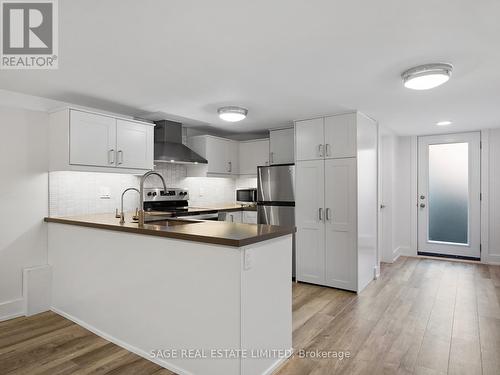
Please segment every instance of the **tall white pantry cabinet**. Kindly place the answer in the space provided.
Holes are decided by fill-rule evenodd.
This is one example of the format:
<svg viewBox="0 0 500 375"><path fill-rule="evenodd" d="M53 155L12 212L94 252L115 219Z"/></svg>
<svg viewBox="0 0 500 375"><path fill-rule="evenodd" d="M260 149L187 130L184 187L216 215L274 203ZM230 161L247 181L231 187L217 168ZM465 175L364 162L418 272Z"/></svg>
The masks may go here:
<svg viewBox="0 0 500 375"><path fill-rule="evenodd" d="M378 127L377 123L359 112L295 121L296 179L297 272L297 280L322 285L359 292L374 278L377 263L377 167Z"/></svg>

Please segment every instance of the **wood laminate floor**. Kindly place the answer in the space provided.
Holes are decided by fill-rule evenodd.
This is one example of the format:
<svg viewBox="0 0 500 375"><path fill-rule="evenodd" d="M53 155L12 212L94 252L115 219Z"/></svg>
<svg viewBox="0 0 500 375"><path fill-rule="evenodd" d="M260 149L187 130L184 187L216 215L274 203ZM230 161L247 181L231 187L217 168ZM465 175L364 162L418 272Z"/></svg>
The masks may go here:
<svg viewBox="0 0 500 375"><path fill-rule="evenodd" d="M293 284L293 343L297 353L277 371L277 375L370 374L500 374L500 267L469 263L419 258L400 258L396 263L383 265L381 277L372 283L360 295L307 284ZM27 318L19 318L0 323L0 374L44 374L48 375L77 374L145 374L167 375L172 373L113 344L51 312ZM349 353L350 357L341 360L334 357L340 353ZM310 358L317 353L331 358Z"/></svg>

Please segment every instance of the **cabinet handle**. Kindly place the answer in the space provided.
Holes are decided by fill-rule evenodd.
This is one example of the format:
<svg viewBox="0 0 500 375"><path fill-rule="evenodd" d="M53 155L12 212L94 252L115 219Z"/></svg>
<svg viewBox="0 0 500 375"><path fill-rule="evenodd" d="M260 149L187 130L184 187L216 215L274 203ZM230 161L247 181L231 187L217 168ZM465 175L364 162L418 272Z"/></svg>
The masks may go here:
<svg viewBox="0 0 500 375"><path fill-rule="evenodd" d="M326 219L328 222L331 218L331 210L330 208L326 208Z"/></svg>
<svg viewBox="0 0 500 375"><path fill-rule="evenodd" d="M273 164L274 162L274 152L270 152L270 164Z"/></svg>
<svg viewBox="0 0 500 375"><path fill-rule="evenodd" d="M319 208L318 213L319 221L323 221L323 208Z"/></svg>
<svg viewBox="0 0 500 375"><path fill-rule="evenodd" d="M109 164L114 164L115 162L115 151L116 150L112 149L108 151L108 160Z"/></svg>
<svg viewBox="0 0 500 375"><path fill-rule="evenodd" d="M228 172L232 172L232 163L230 160L228 163Z"/></svg>
<svg viewBox="0 0 500 375"><path fill-rule="evenodd" d="M331 156L330 147L331 149L330 144L326 144L325 146L326 152L326 156Z"/></svg>
<svg viewBox="0 0 500 375"><path fill-rule="evenodd" d="M120 150L118 152L118 160L117 164L119 165L123 164L123 152L124 151Z"/></svg>
<svg viewBox="0 0 500 375"><path fill-rule="evenodd" d="M321 145L318 145L318 148L319 156L322 157L324 156L323 149L323 144L319 144Z"/></svg>

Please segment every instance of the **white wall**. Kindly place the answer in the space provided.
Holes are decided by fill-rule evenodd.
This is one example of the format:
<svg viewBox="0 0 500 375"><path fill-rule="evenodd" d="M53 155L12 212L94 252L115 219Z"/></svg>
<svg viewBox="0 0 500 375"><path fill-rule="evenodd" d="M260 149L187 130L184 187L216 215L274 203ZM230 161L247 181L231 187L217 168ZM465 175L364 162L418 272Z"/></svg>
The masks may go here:
<svg viewBox="0 0 500 375"><path fill-rule="evenodd" d="M416 151L414 145L416 137L397 137L395 151L395 175L393 188L394 192L394 217L393 224L394 251L402 255L416 255L416 219L415 201L416 197L416 172L415 165ZM481 209L488 211L482 223L482 231L487 237L482 237L483 249L482 260L491 263L500 263L500 139L500 129L490 129L483 132L487 137L489 143L483 146L484 157L483 162L487 162L487 168L483 169L483 182L487 180L487 186L482 187L485 206Z"/></svg>
<svg viewBox="0 0 500 375"><path fill-rule="evenodd" d="M489 221L488 236L488 261L500 264L500 129L492 129L488 131L488 136L489 140L488 145L489 154L488 161L488 177L489 181L488 186L488 198L487 196Z"/></svg>
<svg viewBox="0 0 500 375"><path fill-rule="evenodd" d="M43 218L47 216L48 206L48 152L47 147L48 125L48 115L43 112L0 107L0 124L1 128L0 147L0 168L2 175L0 186L0 208L2 213L0 217L0 320L23 314L22 275L23 268L47 263L47 243L46 228Z"/></svg>

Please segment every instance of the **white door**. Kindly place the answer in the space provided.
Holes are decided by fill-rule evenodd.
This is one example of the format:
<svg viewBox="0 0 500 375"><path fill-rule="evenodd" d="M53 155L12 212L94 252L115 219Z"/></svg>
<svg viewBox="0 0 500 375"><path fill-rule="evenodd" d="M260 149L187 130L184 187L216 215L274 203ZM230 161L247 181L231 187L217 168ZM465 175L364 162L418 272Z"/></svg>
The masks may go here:
<svg viewBox="0 0 500 375"><path fill-rule="evenodd" d="M326 241L325 245L326 253L326 285L333 287L357 291L357 258L356 219L357 215L356 178L356 158L344 158L342 159L330 159L325 161L325 219Z"/></svg>
<svg viewBox="0 0 500 375"><path fill-rule="evenodd" d="M355 157L357 150L357 144L356 113L347 114L325 117L325 158L336 158Z"/></svg>
<svg viewBox="0 0 500 375"><path fill-rule="evenodd" d="M297 121L295 124L296 160L303 160L315 160L324 158L324 118L318 118L316 119Z"/></svg>
<svg viewBox="0 0 500 375"><path fill-rule="evenodd" d="M324 160L316 160L314 161L304 161L296 163L296 223L297 229L296 240L297 280L319 284L324 284L325 280L325 226L324 222L325 218L324 201Z"/></svg>
<svg viewBox="0 0 500 375"><path fill-rule="evenodd" d="M206 158L208 161L208 173L226 174L230 174L230 166L228 158L229 140L213 137L206 137Z"/></svg>
<svg viewBox="0 0 500 375"><path fill-rule="evenodd" d="M271 165L294 163L294 128L288 128L284 129L272 130L270 132L270 151L269 160Z"/></svg>
<svg viewBox="0 0 500 375"><path fill-rule="evenodd" d="M153 147L154 127L137 123L135 122L117 119L117 166L121 168L144 169L153 169L153 164L154 152Z"/></svg>
<svg viewBox="0 0 500 375"><path fill-rule="evenodd" d="M419 254L436 254L479 259L480 255L480 132L419 137L419 150L418 195L417 199L418 211L418 248Z"/></svg>
<svg viewBox="0 0 500 375"><path fill-rule="evenodd" d="M91 166L114 167L116 162L116 119L110 117L74 110L70 110L70 164Z"/></svg>

